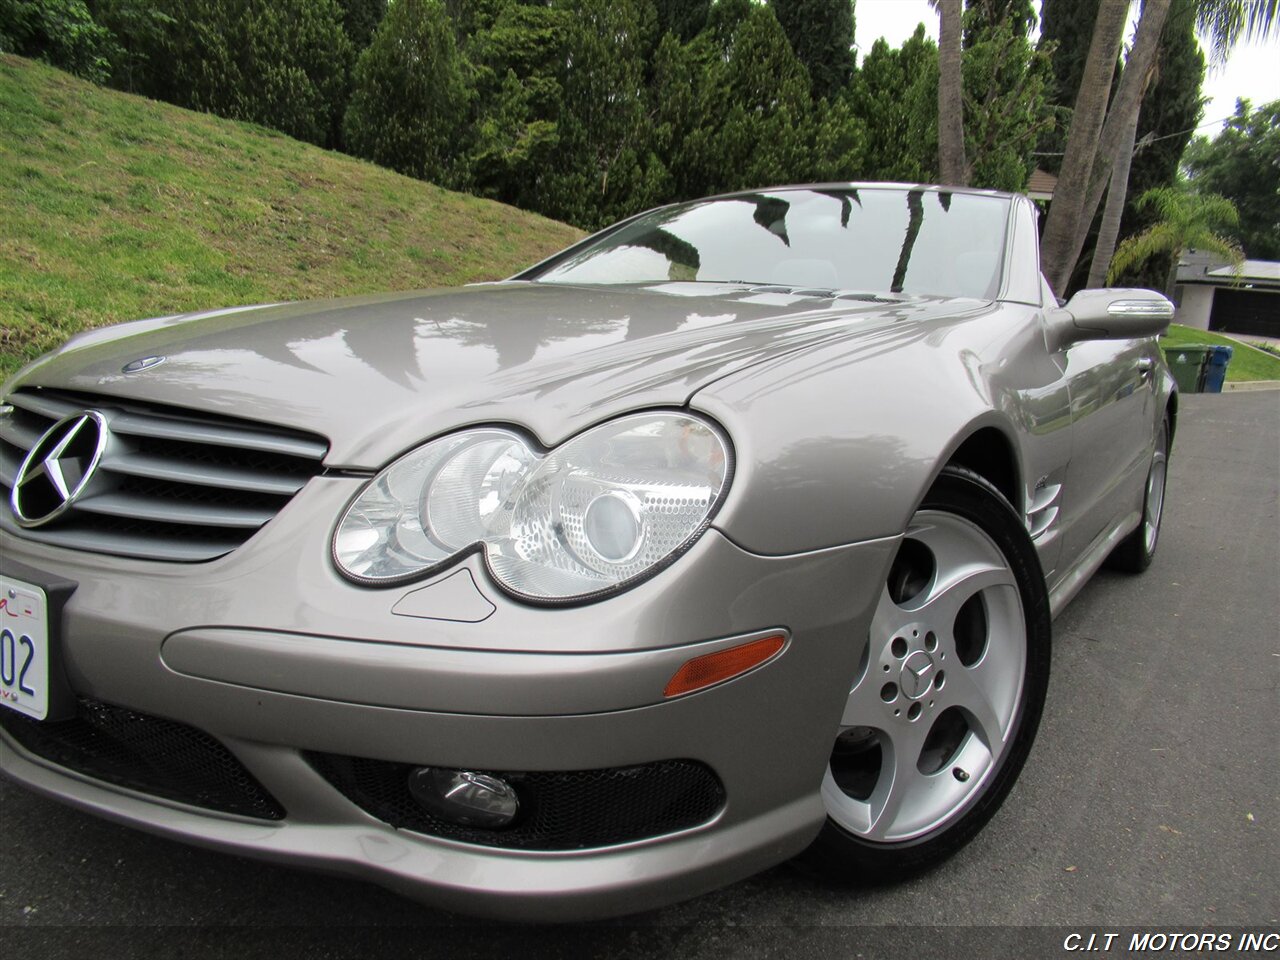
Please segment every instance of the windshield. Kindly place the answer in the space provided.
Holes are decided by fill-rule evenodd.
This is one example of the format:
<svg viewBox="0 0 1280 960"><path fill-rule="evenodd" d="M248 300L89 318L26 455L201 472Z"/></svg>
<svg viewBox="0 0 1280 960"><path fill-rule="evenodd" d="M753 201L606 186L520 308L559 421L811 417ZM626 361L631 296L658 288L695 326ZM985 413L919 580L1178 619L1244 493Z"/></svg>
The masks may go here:
<svg viewBox="0 0 1280 960"><path fill-rule="evenodd" d="M1008 198L931 190L826 188L776 190L684 204L649 213L528 278L544 282L582 284L626 284L671 281L740 282L833 290L916 294L992 299L998 290L1009 206Z"/></svg>

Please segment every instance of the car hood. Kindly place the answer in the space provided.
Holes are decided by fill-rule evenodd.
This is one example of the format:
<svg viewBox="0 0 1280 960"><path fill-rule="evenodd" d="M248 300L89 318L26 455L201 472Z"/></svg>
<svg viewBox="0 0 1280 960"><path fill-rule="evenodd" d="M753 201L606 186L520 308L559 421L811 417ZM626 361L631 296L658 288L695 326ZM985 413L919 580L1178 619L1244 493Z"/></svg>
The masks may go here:
<svg viewBox="0 0 1280 960"><path fill-rule="evenodd" d="M505 281L456 289L276 305L161 318L87 332L27 370L18 383L135 399L251 419L321 434L330 440L329 466L372 469L430 436L467 424L501 422L520 424L549 446L599 420L638 408L684 404L702 386L753 363L832 341L862 340L875 353L923 336L939 322L958 321L991 306L983 301L825 293L741 284L673 283L639 286L582 287ZM161 355L164 363L124 374L126 363Z"/></svg>

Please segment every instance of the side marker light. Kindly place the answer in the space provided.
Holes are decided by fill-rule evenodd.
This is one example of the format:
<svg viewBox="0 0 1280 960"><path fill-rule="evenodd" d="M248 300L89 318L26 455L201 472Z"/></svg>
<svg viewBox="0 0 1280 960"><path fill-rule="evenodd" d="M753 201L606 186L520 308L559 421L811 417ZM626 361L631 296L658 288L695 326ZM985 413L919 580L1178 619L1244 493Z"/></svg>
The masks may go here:
<svg viewBox="0 0 1280 960"><path fill-rule="evenodd" d="M683 664L676 672L666 686L664 696L668 698L684 695L727 680L753 669L778 654L786 644L786 636L779 634L758 639L724 650L694 658Z"/></svg>

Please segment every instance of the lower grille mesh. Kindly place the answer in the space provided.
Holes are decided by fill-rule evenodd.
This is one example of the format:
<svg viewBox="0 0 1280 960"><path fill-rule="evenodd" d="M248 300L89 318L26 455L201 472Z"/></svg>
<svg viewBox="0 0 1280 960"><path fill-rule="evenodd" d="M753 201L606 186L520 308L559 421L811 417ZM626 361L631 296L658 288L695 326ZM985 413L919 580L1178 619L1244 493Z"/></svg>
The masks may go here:
<svg viewBox="0 0 1280 960"><path fill-rule="evenodd" d="M493 847L534 850L566 850L616 845L689 828L710 820L724 804L724 790L719 780L707 766L691 760L668 760L636 766L569 772L493 773L511 783L520 797L521 814L512 826L501 829L486 829L449 823L424 810L411 796L407 784L414 765L310 752L306 758L318 772L351 801L375 817L394 826L447 839Z"/></svg>
<svg viewBox="0 0 1280 960"><path fill-rule="evenodd" d="M285 811L220 741L199 730L177 722L82 698L74 719L41 723L7 709L0 711L0 726L27 751L55 764L99 780L150 795L221 812L269 820L281 820Z"/></svg>

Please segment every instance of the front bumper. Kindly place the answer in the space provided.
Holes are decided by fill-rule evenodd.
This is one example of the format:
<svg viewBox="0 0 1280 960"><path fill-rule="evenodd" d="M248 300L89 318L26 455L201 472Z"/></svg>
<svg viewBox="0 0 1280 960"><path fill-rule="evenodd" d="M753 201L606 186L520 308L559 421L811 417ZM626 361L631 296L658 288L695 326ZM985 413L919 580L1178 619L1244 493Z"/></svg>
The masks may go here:
<svg viewBox="0 0 1280 960"><path fill-rule="evenodd" d="M2 557L78 583L63 616L61 657L71 686L80 696L193 726L219 740L287 812L277 823L227 815L117 787L59 767L0 734L0 770L34 790L117 821L182 840L272 861L365 877L422 901L469 913L516 919L574 919L631 912L683 899L749 875L798 853L814 838L825 817L818 790L844 699L863 652L870 615L897 542L891 538L785 557L753 556L712 529L675 565L629 592L588 606L546 610L514 602L492 587L478 555L461 563L484 601L459 621L455 593L436 610L428 599L402 603L424 584L372 590L351 585L334 572L328 560L329 524L361 481L322 477L243 547L211 563L191 565L143 562L68 551L0 534ZM352 803L306 760L307 751L412 764L500 771L581 771L684 759L707 765L720 780L726 799L718 813L693 828L610 846L548 852L481 846L395 828ZM780 628L791 637L784 652L753 672L697 693L664 702L662 688L683 661Z"/></svg>

